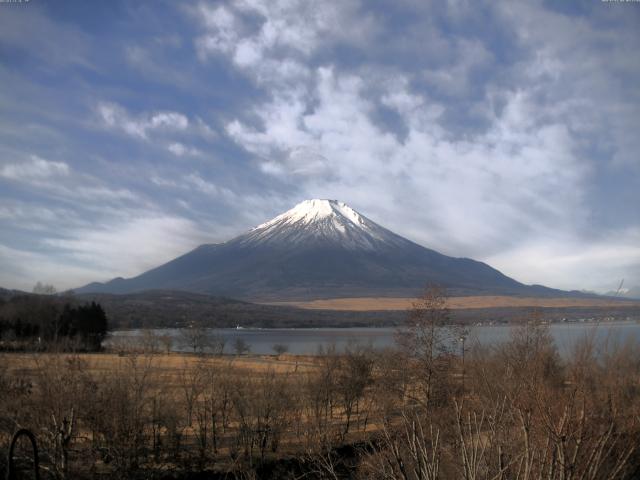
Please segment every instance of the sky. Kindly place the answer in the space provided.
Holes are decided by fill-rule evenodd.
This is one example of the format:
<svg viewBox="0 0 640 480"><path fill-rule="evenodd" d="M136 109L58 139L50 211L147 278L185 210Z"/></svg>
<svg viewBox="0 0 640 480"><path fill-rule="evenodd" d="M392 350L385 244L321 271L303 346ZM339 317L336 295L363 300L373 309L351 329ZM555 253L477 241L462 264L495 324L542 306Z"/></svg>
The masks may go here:
<svg viewBox="0 0 640 480"><path fill-rule="evenodd" d="M524 283L602 292L640 283L640 3L603 1L475 1L347 0L315 2L287 0L93 2L32 0L0 5L0 287L30 290L37 281L53 284L60 290L120 276L131 277L205 243L223 242L310 198L337 198L390 230L444 254L481 260Z"/></svg>

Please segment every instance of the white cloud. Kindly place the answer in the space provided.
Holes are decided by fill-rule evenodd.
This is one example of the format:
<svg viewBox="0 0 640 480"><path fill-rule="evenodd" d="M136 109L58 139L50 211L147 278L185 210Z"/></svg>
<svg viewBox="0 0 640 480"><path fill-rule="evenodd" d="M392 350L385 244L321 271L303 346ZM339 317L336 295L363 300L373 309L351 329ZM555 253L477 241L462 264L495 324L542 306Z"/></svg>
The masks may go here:
<svg viewBox="0 0 640 480"><path fill-rule="evenodd" d="M152 113L148 112L135 116L119 105L107 102L99 102L96 108L99 118L107 128L122 131L128 135L143 140L148 140L153 135L155 140L161 136L175 137L178 133L183 137L196 136L205 140L213 140L217 138L216 132L205 122L200 118L196 117L194 121L190 121L188 117L178 112L164 111ZM197 148L186 144L182 141L172 141L166 144L166 150L178 157L193 156L203 156L203 152Z"/></svg>
<svg viewBox="0 0 640 480"><path fill-rule="evenodd" d="M207 195L217 197L227 201L236 199L236 195L230 190L226 188L205 180L197 173L191 173L183 177L183 181L188 185L194 187L199 191Z"/></svg>
<svg viewBox="0 0 640 480"><path fill-rule="evenodd" d="M606 238L591 242L575 237L554 237L543 243L538 242L524 243L513 248L484 259L490 264L525 283L540 283L543 278L546 286L564 289L575 289L585 287L604 293L615 289L621 280L625 279L635 285L640 275L640 231L636 227L608 234Z"/></svg>
<svg viewBox="0 0 640 480"><path fill-rule="evenodd" d="M123 108L117 104L106 102L100 102L97 106L97 113L104 124L109 128L121 130L131 136L143 139L147 139L149 133L153 131L163 130L168 131L185 131L189 126L189 121L186 116L178 112L159 112L151 114L148 113L135 117L131 115Z"/></svg>
<svg viewBox="0 0 640 480"><path fill-rule="evenodd" d="M178 142L176 142L171 144L167 147L170 152L171 152L177 156L181 156L186 155L187 151L186 147L182 144Z"/></svg>
<svg viewBox="0 0 640 480"><path fill-rule="evenodd" d="M311 176L315 176L319 177L330 176L332 173L330 169L328 160L321 154L312 148L301 146L290 149L281 163L284 168L278 173L285 176L294 175L298 175L306 177ZM266 162L262 165L265 172L269 173L268 166L271 165L275 167L278 163L268 163Z"/></svg>
<svg viewBox="0 0 640 480"><path fill-rule="evenodd" d="M593 18L565 15L531 4L518 8L508 3L501 3L500 10L514 27L521 42L532 51L532 60L521 66L521 78L516 80L524 81L542 97L545 109L551 114L560 116L577 137L582 138L584 143L591 143L604 150L613 149L612 161L626 168L640 169L636 154L640 147L640 138L636 133L635 124L640 112L635 86L640 66L640 60L636 52L640 39L640 31L636 28L637 18L633 15L625 15L625 8L609 8L605 5L593 7L596 14ZM599 161L607 162L606 156Z"/></svg>
<svg viewBox="0 0 640 480"><path fill-rule="evenodd" d="M217 132L213 128L200 118L196 117L195 131L199 134L206 139L214 139L218 137Z"/></svg>
<svg viewBox="0 0 640 480"><path fill-rule="evenodd" d="M198 54L204 59L212 52L219 52L228 53L232 51L238 40L238 35L237 31L238 27L235 15L227 8L221 5L214 8L204 4L200 4L196 11L201 20L211 32L201 37L197 41Z"/></svg>
<svg viewBox="0 0 640 480"><path fill-rule="evenodd" d="M98 229L93 224L70 229L64 237L43 237L40 242L41 248L37 251L19 249L0 244L0 284L29 290L38 280L50 283L61 289L77 287L92 281L110 279L117 276L133 276L182 254L207 240L206 234L192 221L181 217L150 215L103 223Z"/></svg>
<svg viewBox="0 0 640 480"><path fill-rule="evenodd" d="M186 156L199 156L203 154L196 148L187 146L179 142L175 142L170 144L167 148L170 152L179 157Z"/></svg>
<svg viewBox="0 0 640 480"><path fill-rule="evenodd" d="M92 186L83 186L63 187L55 189L64 195L81 199L93 201L139 201L140 197L135 193L128 189L124 188L113 188L103 185L96 185Z"/></svg>
<svg viewBox="0 0 640 480"><path fill-rule="evenodd" d="M146 129L147 121L133 120L122 107L111 103L102 102L97 105L97 111L101 119L107 127L117 129L121 129L129 135L141 138L146 138Z"/></svg>
<svg viewBox="0 0 640 480"><path fill-rule="evenodd" d="M13 248L0 244L0 284L4 287L20 289L31 292L32 287L39 281L53 285L59 290L75 287L90 282L95 276L95 272L91 267L76 265L64 259L57 258L48 252L37 252Z"/></svg>
<svg viewBox="0 0 640 480"><path fill-rule="evenodd" d="M0 177L22 184L24 187L52 199L80 202L83 207L87 208L99 201L104 208L105 203L142 203L142 199L137 194L126 188L109 186L104 180L91 174L87 174L71 168L67 163L46 160L36 155L24 156L22 161L7 164L0 166Z"/></svg>
<svg viewBox="0 0 640 480"><path fill-rule="evenodd" d="M13 225L19 225L21 230L28 230L41 232L45 232L58 229L63 229L86 225L86 221L72 209L58 206L48 205L44 205L34 202L29 202L7 199L3 199L0 209L0 222L5 222L9 227Z"/></svg>
<svg viewBox="0 0 640 480"><path fill-rule="evenodd" d="M303 63L318 50L339 43L360 46L365 46L377 28L374 17L360 9L359 2L348 0L337 2L320 2L312 3L301 1L277 0L264 1L258 0L234 2L232 6L211 6L202 2L194 11L205 31L195 40L196 50L200 59L205 61L212 55L227 55L234 64L246 71L259 83L264 84L293 79L302 80L308 76L310 69ZM256 29L246 24L242 17L247 15L260 17L261 25Z"/></svg>
<svg viewBox="0 0 640 480"><path fill-rule="evenodd" d="M151 182L158 186L163 187L170 187L174 188L178 187L178 183L173 180L168 179L155 175L150 178Z"/></svg>
<svg viewBox="0 0 640 480"><path fill-rule="evenodd" d="M470 82L470 76L475 68L488 65L493 61L493 56L484 46L481 42L460 39L454 42L454 46L448 63L440 67L431 69L426 69L423 73L425 80L438 91L451 96L467 96L473 85Z"/></svg>
<svg viewBox="0 0 640 480"><path fill-rule="evenodd" d="M161 112L151 116L150 120L148 122L148 128L151 129L163 128L179 130L185 130L188 126L189 123L187 118L182 114L174 112Z"/></svg>
<svg viewBox="0 0 640 480"><path fill-rule="evenodd" d="M12 180L20 180L43 179L50 177L61 176L65 176L69 174L69 166L63 162L48 161L36 155L31 155L29 159L19 163L11 163L0 166L0 176Z"/></svg>
<svg viewBox="0 0 640 480"><path fill-rule="evenodd" d="M115 222L100 228L77 229L67 238L51 238L43 240L43 245L61 251L64 258L91 268L95 277L97 271L102 271L102 280L118 276L132 276L172 259L201 243L206 237L195 223L185 218L170 216L142 216L121 222Z"/></svg>

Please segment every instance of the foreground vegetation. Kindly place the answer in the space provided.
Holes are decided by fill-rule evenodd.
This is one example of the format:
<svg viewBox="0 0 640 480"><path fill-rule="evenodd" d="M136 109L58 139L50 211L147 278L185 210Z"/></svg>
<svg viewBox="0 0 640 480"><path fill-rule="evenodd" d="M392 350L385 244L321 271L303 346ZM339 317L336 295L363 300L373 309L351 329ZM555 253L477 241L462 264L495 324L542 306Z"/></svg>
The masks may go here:
<svg viewBox="0 0 640 480"><path fill-rule="evenodd" d="M251 478L492 479L589 479L638 478L640 471L640 354L635 344L612 346L605 351L597 349L592 337L584 337L567 360L560 359L545 326L533 319L528 324L514 328L511 341L491 349L465 344L465 331L457 328L437 328L449 320L440 294L426 295L414 309L396 350L372 351L355 345L341 355L328 347L313 357L274 356L270 357L183 355L147 352L120 354L4 354L0 359L0 446L5 450L14 431L23 426L37 435L44 478L196 478L199 472L208 472L200 478ZM20 443L16 457L28 469L27 448Z"/></svg>

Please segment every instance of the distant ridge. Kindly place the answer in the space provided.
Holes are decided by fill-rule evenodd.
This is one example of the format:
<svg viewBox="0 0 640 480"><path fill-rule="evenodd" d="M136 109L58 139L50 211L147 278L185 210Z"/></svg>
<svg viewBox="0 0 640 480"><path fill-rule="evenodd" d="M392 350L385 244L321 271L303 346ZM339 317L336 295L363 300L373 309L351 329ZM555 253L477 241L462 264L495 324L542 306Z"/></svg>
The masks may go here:
<svg viewBox="0 0 640 480"><path fill-rule="evenodd" d="M508 295L553 296L580 295L536 285L530 286L522 284L484 263L467 258L449 257L410 241L377 224L344 203L336 200L313 199L304 201L287 211L239 236L221 244L205 244L165 264L130 279L117 278L105 283L92 283L77 289L76 293L129 293L155 289L168 289L262 301L357 297L415 297L427 283L436 283L446 288L453 295Z"/></svg>

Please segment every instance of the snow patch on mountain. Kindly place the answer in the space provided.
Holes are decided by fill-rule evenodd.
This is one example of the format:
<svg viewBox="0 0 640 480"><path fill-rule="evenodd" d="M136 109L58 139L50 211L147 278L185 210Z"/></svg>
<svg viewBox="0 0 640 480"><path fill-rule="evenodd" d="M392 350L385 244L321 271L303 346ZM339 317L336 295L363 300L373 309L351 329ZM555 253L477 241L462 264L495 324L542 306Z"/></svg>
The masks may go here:
<svg viewBox="0 0 640 480"><path fill-rule="evenodd" d="M277 225L289 224L291 225L301 223L305 225L328 218L342 217L350 221L356 225L361 225L364 223L361 216L355 211L347 205L336 200L316 199L312 199L303 201L284 213L252 229L257 230L271 227Z"/></svg>
<svg viewBox="0 0 640 480"><path fill-rule="evenodd" d="M329 243L335 246L351 249L361 248L369 250L384 247L396 247L405 245L408 241L371 221L344 203L336 200L318 199L312 199L303 201L284 213L256 227L238 239L243 244L255 244L260 243L279 244L284 246L322 240L325 244Z"/></svg>

